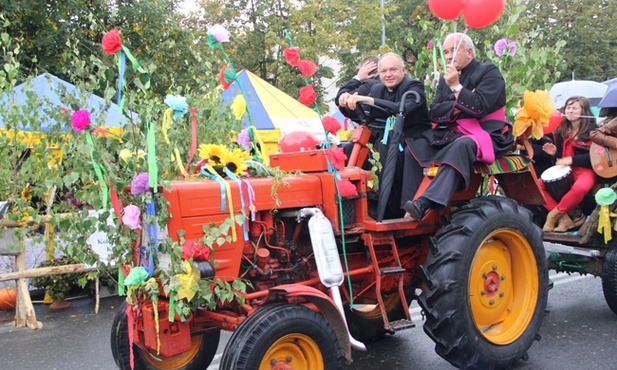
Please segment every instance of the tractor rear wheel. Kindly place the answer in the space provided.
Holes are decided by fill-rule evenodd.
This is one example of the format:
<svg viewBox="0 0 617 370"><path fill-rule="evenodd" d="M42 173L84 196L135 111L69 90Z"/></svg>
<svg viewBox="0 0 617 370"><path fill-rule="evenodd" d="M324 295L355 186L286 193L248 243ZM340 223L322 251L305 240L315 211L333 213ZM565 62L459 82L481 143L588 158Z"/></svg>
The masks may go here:
<svg viewBox="0 0 617 370"><path fill-rule="evenodd" d="M215 330L200 335L192 336L192 346L191 350L172 357L162 357L153 352L141 348L133 343L134 365L133 369L154 370L196 370L206 368L212 361L216 353L220 337L220 330ZM128 322L126 312L126 303L123 303L120 307L115 316L112 325L110 344L111 342L112 355L118 368L122 370L131 370L130 359L128 329Z"/></svg>
<svg viewBox="0 0 617 370"><path fill-rule="evenodd" d="M617 242L612 242L605 255L601 277L603 290L606 302L612 311L617 315Z"/></svg>
<svg viewBox="0 0 617 370"><path fill-rule="evenodd" d="M263 307L247 318L233 334L226 346L221 359L220 369L249 370L293 369L338 370L343 368L343 359L339 343L335 333L327 321L322 315L303 306L288 304L277 304Z"/></svg>
<svg viewBox="0 0 617 370"><path fill-rule="evenodd" d="M437 232L435 247L427 257L426 265L422 266L425 282L419 302L426 314L425 331L436 344L435 349L438 354L456 367L466 369L497 369L509 367L522 358L526 358L528 349L539 336L537 333L542 323L547 302L549 285L547 264L540 229L532 223L532 214L508 198L492 196L473 199L453 215L450 222Z"/></svg>

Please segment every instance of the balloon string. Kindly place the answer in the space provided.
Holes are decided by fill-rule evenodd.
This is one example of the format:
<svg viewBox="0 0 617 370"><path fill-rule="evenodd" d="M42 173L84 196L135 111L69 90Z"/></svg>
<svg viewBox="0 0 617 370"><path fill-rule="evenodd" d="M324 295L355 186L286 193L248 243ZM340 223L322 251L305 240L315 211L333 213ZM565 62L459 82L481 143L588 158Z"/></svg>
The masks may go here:
<svg viewBox="0 0 617 370"><path fill-rule="evenodd" d="M453 52L454 55L450 64L452 67L455 61L455 57L462 43L463 39L462 35L466 35L468 29L466 27L460 38L459 39L458 43Z"/></svg>

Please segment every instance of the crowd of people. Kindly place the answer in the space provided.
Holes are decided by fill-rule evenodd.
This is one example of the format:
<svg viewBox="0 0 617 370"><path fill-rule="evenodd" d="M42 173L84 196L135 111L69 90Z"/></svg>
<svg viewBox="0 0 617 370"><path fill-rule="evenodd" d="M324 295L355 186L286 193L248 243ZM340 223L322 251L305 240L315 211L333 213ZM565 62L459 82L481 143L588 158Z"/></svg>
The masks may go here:
<svg viewBox="0 0 617 370"><path fill-rule="evenodd" d="M498 66L477 60L473 40L464 33L451 33L442 44L446 65L441 67L441 75L434 98L429 107L422 82L408 77L403 57L389 52L379 58L372 56L361 61L356 76L341 87L335 101L341 112L352 120L358 120L358 111L364 103L404 115L404 140L400 163L397 169L391 197L396 203L390 205L390 217L406 217L420 221L432 210L441 210L447 207L455 191L468 188L474 164L478 162L489 164L514 149L514 139L511 127L505 116L506 84ZM563 232L579 227L586 218L577 206L596 184L596 176L589 160L589 148L592 141L611 148L617 148L617 108L604 109L601 113L608 123L599 128L591 111L589 100L581 96L572 96L564 103L562 122L555 131L534 142L536 168L538 176L545 170L554 166L568 167L572 178L572 186L557 198L542 179L538 179L538 185L546 200L546 221L543 227L544 231ZM388 143L383 140L385 126L383 117L373 122L371 140L383 161ZM438 165L438 172L425 190L418 192L423 177L423 168ZM404 93L412 89L421 97L400 103ZM352 143L344 151L349 157ZM400 113L399 106L405 107Z"/></svg>

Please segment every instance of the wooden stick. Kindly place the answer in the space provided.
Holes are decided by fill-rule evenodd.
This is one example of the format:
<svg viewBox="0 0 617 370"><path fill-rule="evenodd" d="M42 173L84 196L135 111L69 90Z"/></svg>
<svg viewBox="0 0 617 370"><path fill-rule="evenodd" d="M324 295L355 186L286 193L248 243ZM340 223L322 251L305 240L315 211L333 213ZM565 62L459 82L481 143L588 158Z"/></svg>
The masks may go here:
<svg viewBox="0 0 617 370"><path fill-rule="evenodd" d="M0 274L0 281L13 280L25 278L30 278L51 275L56 275L68 273L91 272L97 269L93 267L85 267L86 264L80 263L78 264L73 264L57 266L43 267L30 269L7 273Z"/></svg>

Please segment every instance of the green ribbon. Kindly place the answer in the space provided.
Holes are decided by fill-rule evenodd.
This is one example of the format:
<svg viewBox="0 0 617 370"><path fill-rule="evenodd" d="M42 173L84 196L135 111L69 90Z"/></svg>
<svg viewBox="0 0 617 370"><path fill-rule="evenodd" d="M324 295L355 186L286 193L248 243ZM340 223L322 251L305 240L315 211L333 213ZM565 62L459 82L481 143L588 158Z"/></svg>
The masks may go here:
<svg viewBox="0 0 617 370"><path fill-rule="evenodd" d="M90 155L93 166L99 182L101 187L101 194L103 210L107 210L108 205L109 201L109 192L107 184L104 179L103 174L103 167L95 160L94 151L94 144L89 129L86 132L86 139L90 146Z"/></svg>
<svg viewBox="0 0 617 370"><path fill-rule="evenodd" d="M154 126L152 122L147 122L147 151L148 173L148 183L149 187L153 189L152 192L156 193L158 189L158 167L157 163L156 150L155 131Z"/></svg>
<svg viewBox="0 0 617 370"><path fill-rule="evenodd" d="M118 295L121 296L125 296L126 294L124 287L125 282L123 270L122 266L119 266L118 269Z"/></svg>
<svg viewBox="0 0 617 370"><path fill-rule="evenodd" d="M127 57L132 64L134 69L146 77L146 81L144 83L144 87L147 89L151 88L150 87L150 76L148 72L142 67L140 65L137 60L131 53L129 49L122 45L122 49L125 53Z"/></svg>

